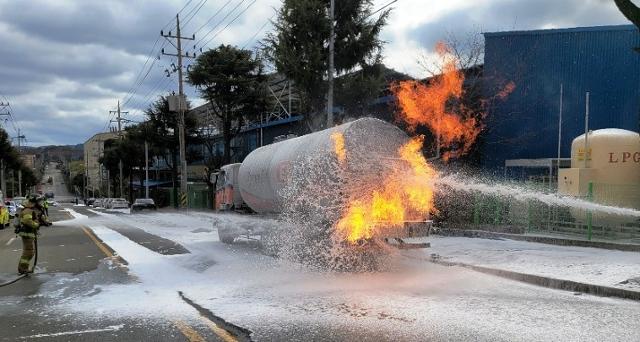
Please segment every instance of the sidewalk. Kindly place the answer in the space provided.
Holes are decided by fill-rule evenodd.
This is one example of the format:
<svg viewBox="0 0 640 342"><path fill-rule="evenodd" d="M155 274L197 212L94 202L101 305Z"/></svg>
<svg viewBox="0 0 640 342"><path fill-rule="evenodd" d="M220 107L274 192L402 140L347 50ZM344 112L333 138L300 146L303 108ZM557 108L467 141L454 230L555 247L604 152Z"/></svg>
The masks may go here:
<svg viewBox="0 0 640 342"><path fill-rule="evenodd" d="M424 253L434 261L445 264L460 264L474 266L479 270L486 268L494 271L489 273L497 274L496 270L542 277L555 281L560 280L603 287L613 288L636 292L640 299L640 253L596 248L552 245L531 242L502 239L471 238L465 237L446 237L434 235L420 240L431 241L431 248L425 249ZM576 286L552 286L551 287L568 289ZM530 281L539 285L540 280ZM522 276L510 278L522 280ZM408 239L412 241L419 239Z"/></svg>

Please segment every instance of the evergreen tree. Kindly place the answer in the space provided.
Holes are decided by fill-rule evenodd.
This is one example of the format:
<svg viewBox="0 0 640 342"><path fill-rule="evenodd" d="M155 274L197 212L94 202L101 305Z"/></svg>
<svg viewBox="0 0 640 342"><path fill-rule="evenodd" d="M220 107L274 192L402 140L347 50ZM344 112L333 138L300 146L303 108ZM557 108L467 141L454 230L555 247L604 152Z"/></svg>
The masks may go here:
<svg viewBox="0 0 640 342"><path fill-rule="evenodd" d="M274 23L275 30L265 38L265 50L269 59L273 62L278 72L283 74L294 83L298 91L302 94L301 107L305 113L324 113L327 85L330 27L329 7L331 0L284 0ZM339 86L343 84L351 87L376 88L376 83L383 79L377 76L381 68L371 67L380 63L383 42L379 38L380 31L386 23L390 8L372 15L372 0L342 0L335 2L334 18L335 22L334 66L337 76L361 69L360 74L344 82L336 82L336 93L340 93ZM307 121L315 123L324 122L324 115L317 115L321 118L306 117ZM358 103L347 103L347 107L358 107ZM349 101L359 101L351 97L343 97Z"/></svg>
<svg viewBox="0 0 640 342"><path fill-rule="evenodd" d="M244 124L258 117L260 113L264 112L268 104L268 97L266 93L266 78L263 72L263 67L260 60L252 56L252 52L228 45L221 45L216 48L205 52L198 57L188 74L188 81L199 90L203 98L208 101L217 120L216 126L220 127L223 136L224 144L223 164L229 163L232 157L231 144L232 138L239 133Z"/></svg>

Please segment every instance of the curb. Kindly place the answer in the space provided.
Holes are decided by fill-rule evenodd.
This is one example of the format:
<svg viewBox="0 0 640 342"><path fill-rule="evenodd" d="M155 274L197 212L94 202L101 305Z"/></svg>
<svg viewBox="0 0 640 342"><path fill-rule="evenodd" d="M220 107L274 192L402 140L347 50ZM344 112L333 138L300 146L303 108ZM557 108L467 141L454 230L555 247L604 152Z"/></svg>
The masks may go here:
<svg viewBox="0 0 640 342"><path fill-rule="evenodd" d="M432 257L429 261L436 264L446 266L457 266L467 268L475 271L500 277L522 282L543 287L568 291L589 294L604 297L614 297L633 300L640 301L640 292L606 286L590 284L573 281L554 278L511 271L467 264L458 262L452 262L440 260Z"/></svg>
<svg viewBox="0 0 640 342"><path fill-rule="evenodd" d="M435 234L445 236L477 238L496 239L507 239L556 245L565 246L587 247L614 250L634 252L640 252L640 244L626 244L609 242L595 241L580 240L564 238L559 238L543 236L536 236L516 234L492 232L479 230L472 230L458 229L442 228Z"/></svg>

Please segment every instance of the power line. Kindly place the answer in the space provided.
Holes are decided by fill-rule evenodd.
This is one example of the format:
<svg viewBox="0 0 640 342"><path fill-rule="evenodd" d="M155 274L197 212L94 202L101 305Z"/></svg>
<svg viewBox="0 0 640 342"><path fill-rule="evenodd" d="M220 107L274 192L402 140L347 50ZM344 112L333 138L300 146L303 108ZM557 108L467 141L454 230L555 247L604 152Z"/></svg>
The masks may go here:
<svg viewBox="0 0 640 342"><path fill-rule="evenodd" d="M139 87L146 79L158 59L154 58L153 62L149 66L149 67L143 77L140 80L140 75L142 75L149 60L151 59L153 51L159 40L159 36L150 54L145 62L142 67L138 76L134 82L134 83L128 92L123 99L123 106L125 106L131 99L137 91L137 87ZM165 45L163 44L161 48Z"/></svg>
<svg viewBox="0 0 640 342"><path fill-rule="evenodd" d="M122 107L129 103L137 91L139 86L145 81L157 59L158 58L154 58L156 46L160 40L161 36L158 35L142 67L134 80L133 84L124 96L122 100ZM188 0L182 8L178 12L178 14L182 13L192 2L194 0ZM202 6L194 12L198 5L194 5L188 13L197 13ZM175 28L175 23L172 18L168 23L164 25L162 29L166 29L169 25L174 24ZM145 68L151 59L152 57L154 60L149 67L145 73ZM161 45L158 49L162 49L166 45L166 41L163 41ZM209 0L200 0L202 4Z"/></svg>
<svg viewBox="0 0 640 342"><path fill-rule="evenodd" d="M367 18L374 15L375 14L379 12L393 4L397 2L399 0L393 0L378 9L367 16Z"/></svg>
<svg viewBox="0 0 640 342"><path fill-rule="evenodd" d="M170 30L174 30L172 29L175 28L175 21L172 20L174 19L171 19L162 27L163 31L165 28L166 30L168 26L173 24L173 25ZM183 10L185 10L187 7L193 0L188 0L185 4L178 12L178 14L181 14Z"/></svg>
<svg viewBox="0 0 640 342"><path fill-rule="evenodd" d="M189 14L186 14L185 17L185 21L182 26L183 26L183 28L190 22L201 9L206 3L209 0L201 0L201 2L199 6L199 8L197 4L194 8L198 7L197 8L193 13L189 18Z"/></svg>
<svg viewBox="0 0 640 342"><path fill-rule="evenodd" d="M21 135L19 133L21 128L19 124L16 120L14 116L15 111L11 104L12 100L11 102L8 97L1 92L0 91L0 96L2 96L6 102L7 105L9 109L9 116L10 122L14 131L17 135Z"/></svg>
<svg viewBox="0 0 640 342"><path fill-rule="evenodd" d="M201 25L198 29L194 31L194 34L196 34L212 21L217 15L221 13L223 9L230 4L232 0L228 0L225 4L216 11L210 18L206 20L204 24Z"/></svg>
<svg viewBox="0 0 640 342"><path fill-rule="evenodd" d="M143 111L146 106L152 102L153 98L158 95L157 93L162 90L168 88L166 87L174 81L173 76L168 78L163 81L161 80L156 83L153 88L150 89L138 103L137 101L134 111L139 111L137 112ZM139 108L143 108L142 110Z"/></svg>
<svg viewBox="0 0 640 342"><path fill-rule="evenodd" d="M255 4L257 0L253 0L252 2L239 13L229 22L227 24L224 28L219 31L213 36L205 43L201 46L206 46L221 33L226 29L234 22L254 4Z"/></svg>
<svg viewBox="0 0 640 342"><path fill-rule="evenodd" d="M242 0L234 6L217 24L199 39L199 40L194 43L194 49L196 45L197 46L201 46L202 47L206 45L207 44L200 45L200 41L201 42L205 39L213 32L237 9L240 5L246 1L247 0Z"/></svg>
<svg viewBox="0 0 640 342"><path fill-rule="evenodd" d="M245 49L248 44L252 42L261 31L265 28L267 24L269 24L275 15L276 14L274 14L253 34L251 38L248 39L242 47L241 49Z"/></svg>

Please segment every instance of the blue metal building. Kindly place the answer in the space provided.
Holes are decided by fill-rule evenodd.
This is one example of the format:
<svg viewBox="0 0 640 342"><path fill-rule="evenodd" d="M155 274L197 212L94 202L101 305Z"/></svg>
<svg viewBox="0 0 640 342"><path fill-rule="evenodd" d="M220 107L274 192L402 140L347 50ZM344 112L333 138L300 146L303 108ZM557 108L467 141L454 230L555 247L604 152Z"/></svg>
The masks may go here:
<svg viewBox="0 0 640 342"><path fill-rule="evenodd" d="M640 107L640 54L633 49L640 46L640 34L634 25L485 33L485 56L483 93L486 98L492 98L511 80L517 88L503 101L492 101L487 114L487 128L481 140L482 165L489 170L500 171L505 167L505 160L514 159L556 158L558 146L560 89L562 83L563 89L563 102L561 152L563 158L570 158L570 144L573 139L585 131L585 93L590 91L590 129L617 128L638 131Z"/></svg>

